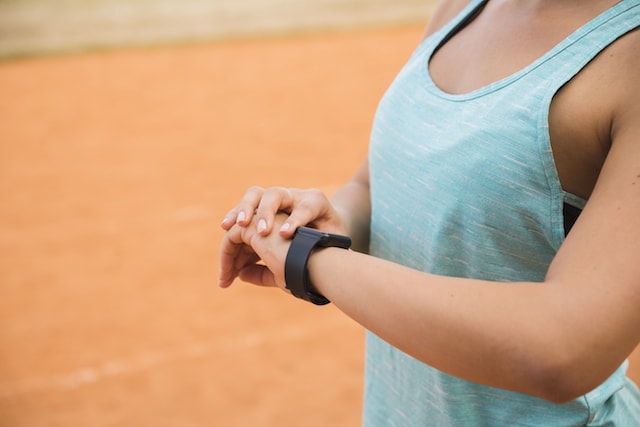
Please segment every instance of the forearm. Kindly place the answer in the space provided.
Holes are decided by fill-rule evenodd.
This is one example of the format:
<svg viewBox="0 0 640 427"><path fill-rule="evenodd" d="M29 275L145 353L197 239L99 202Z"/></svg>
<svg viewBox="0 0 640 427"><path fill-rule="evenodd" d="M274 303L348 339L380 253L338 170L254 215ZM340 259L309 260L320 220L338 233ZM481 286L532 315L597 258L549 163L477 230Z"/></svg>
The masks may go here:
<svg viewBox="0 0 640 427"><path fill-rule="evenodd" d="M352 179L332 196L331 201L332 204L340 216L347 234L351 237L353 242L352 249L360 252L367 253L369 249L370 227L371 207L368 168L368 163L365 161L359 168Z"/></svg>
<svg viewBox="0 0 640 427"><path fill-rule="evenodd" d="M574 325L563 325L562 311L550 306L550 286L540 283L523 283L513 284L434 276L355 252L332 248L319 251L310 258L309 267L312 284L346 314L389 343L416 358L440 370L473 382L533 395L552 400L562 401L589 390L610 374L600 361L585 361L585 367L591 369L576 381L573 374L564 376L567 366L575 362L575 344L571 338L582 331L569 331Z"/></svg>
<svg viewBox="0 0 640 427"><path fill-rule="evenodd" d="M331 200L332 204L340 216L346 232L352 239L353 243L352 248L359 252L368 253L369 247L370 213L370 202L368 188L361 183L355 181L351 181L335 193Z"/></svg>

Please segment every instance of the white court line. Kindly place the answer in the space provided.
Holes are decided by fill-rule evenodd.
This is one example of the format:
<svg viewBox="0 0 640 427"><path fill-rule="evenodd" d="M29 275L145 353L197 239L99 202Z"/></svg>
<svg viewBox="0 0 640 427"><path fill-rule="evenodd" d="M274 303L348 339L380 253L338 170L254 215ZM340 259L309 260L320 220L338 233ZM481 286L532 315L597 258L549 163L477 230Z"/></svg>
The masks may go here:
<svg viewBox="0 0 640 427"><path fill-rule="evenodd" d="M324 332L341 327L345 320L329 319L320 323L291 325L286 328L279 328L271 332L265 332L244 334L231 340L219 342L205 341L192 342L172 349L151 351L126 359L114 359L98 365L56 375L29 379L12 383L0 384L0 400L6 400L30 394L48 392L65 392L74 390L88 384L93 384L112 377L122 376L154 368L180 360L201 358L219 352L227 352L254 348L268 342L292 342L307 336Z"/></svg>

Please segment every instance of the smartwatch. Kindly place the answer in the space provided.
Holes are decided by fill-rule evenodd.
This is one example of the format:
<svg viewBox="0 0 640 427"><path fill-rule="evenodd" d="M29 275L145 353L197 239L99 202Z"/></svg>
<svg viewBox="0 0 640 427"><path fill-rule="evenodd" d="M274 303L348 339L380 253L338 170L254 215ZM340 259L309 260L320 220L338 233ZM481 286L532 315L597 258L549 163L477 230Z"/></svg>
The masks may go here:
<svg viewBox="0 0 640 427"><path fill-rule="evenodd" d="M307 264L310 256L314 248L319 247L337 247L347 249L351 246L351 239L346 236L328 233L306 227L299 227L296 231L286 257L285 264L285 278L286 288L290 290L295 297L302 299L317 305L324 305L330 302L327 298L320 294L315 290L310 282Z"/></svg>

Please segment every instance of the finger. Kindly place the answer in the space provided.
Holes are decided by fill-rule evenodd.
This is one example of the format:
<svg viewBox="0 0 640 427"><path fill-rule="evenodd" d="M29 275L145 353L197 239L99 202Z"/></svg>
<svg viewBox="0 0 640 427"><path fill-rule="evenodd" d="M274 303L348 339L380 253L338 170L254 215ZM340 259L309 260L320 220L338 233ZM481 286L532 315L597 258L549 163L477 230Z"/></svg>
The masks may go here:
<svg viewBox="0 0 640 427"><path fill-rule="evenodd" d="M224 217L221 223L221 227L226 231L227 231L236 223L237 219L237 211L234 207L234 209L230 210Z"/></svg>
<svg viewBox="0 0 640 427"><path fill-rule="evenodd" d="M279 232L282 237L291 237L299 226L305 226L311 223L319 221L328 220L325 217L329 211L330 205L326 196L319 190L312 189L303 191L295 195L295 207L289 216L281 226Z"/></svg>
<svg viewBox="0 0 640 427"><path fill-rule="evenodd" d="M238 275L240 270L249 264L257 262L259 258L251 248L242 241L242 228L238 226L234 227L223 236L220 249L219 274L219 286L224 288L230 286Z"/></svg>
<svg viewBox="0 0 640 427"><path fill-rule="evenodd" d="M229 287L237 276L238 272L234 270L235 263L235 259L239 250L238 245L230 243L226 235L224 235L222 245L221 243L219 266L219 275L218 286L222 288Z"/></svg>
<svg viewBox="0 0 640 427"><path fill-rule="evenodd" d="M274 218L278 212L290 212L294 205L294 199L292 191L291 189L280 187L274 187L264 191L258 207L256 211L256 218L258 218L257 226L257 230L260 235L264 236L268 235L272 231Z"/></svg>
<svg viewBox="0 0 640 427"><path fill-rule="evenodd" d="M260 261L260 259L250 247L246 245L242 245L236 257L230 262L230 266L221 272L219 286L223 288L229 287L235 279L239 277L242 270Z"/></svg>
<svg viewBox="0 0 640 427"><path fill-rule="evenodd" d="M223 236L220 250L219 271L219 280L218 285L223 288L229 287L237 276L238 272L235 268L235 260L240 250L240 245L234 243L230 237L229 232Z"/></svg>
<svg viewBox="0 0 640 427"><path fill-rule="evenodd" d="M264 191L263 187L253 186L247 190L240 203L236 208L235 223L242 226L246 226L251 223L254 214L262 198Z"/></svg>

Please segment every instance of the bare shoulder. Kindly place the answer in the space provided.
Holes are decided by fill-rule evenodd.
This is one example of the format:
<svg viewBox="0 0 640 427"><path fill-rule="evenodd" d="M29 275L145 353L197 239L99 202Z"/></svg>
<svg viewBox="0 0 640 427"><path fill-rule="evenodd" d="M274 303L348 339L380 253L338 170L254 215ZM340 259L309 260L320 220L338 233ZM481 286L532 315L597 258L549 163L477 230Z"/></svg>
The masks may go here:
<svg viewBox="0 0 640 427"><path fill-rule="evenodd" d="M640 68L640 27L623 35L601 52L562 90L557 98L564 102L564 113L574 112L571 116L585 119L573 124L581 128L598 128L598 133L606 149L621 139L622 133L632 130L640 131L640 80L637 73ZM579 129L571 128L573 132L579 133ZM568 114L562 114L566 118Z"/></svg>
<svg viewBox="0 0 640 427"><path fill-rule="evenodd" d="M602 72L607 74L606 80L611 91L613 106L612 116L613 118L611 131L612 143L619 139L620 132L629 132L633 131L636 137L640 137L640 79L638 79L638 70L640 70L640 27L623 36L603 52L602 63ZM635 146L640 147L639 139Z"/></svg>
<svg viewBox="0 0 640 427"><path fill-rule="evenodd" d="M470 3L470 0L440 0L435 8L433 13L426 28L424 35L425 39L427 37L445 25L450 21Z"/></svg>
<svg viewBox="0 0 640 427"><path fill-rule="evenodd" d="M609 149L589 203L593 207L592 211L606 212L600 218L605 218L617 227L626 229L626 234L620 237L621 241L626 241L632 236L636 246L631 252L636 254L640 247L640 224L637 220L637 213L640 209L640 81L637 70L640 69L640 27L625 34L600 53L586 68L588 78L584 82L593 84L590 87L586 84L580 85L583 103L606 118L609 141ZM640 278L640 266L634 280ZM612 245L610 254L615 250Z"/></svg>

